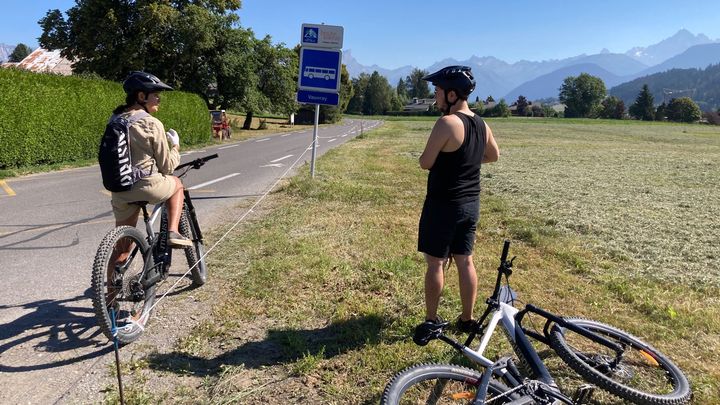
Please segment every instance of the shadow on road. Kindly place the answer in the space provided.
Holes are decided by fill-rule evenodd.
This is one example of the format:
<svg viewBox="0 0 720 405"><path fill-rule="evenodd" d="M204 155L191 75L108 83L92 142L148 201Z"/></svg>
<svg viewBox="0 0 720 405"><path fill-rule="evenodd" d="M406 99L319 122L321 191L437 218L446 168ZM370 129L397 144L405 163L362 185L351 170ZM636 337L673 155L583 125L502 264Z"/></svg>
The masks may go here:
<svg viewBox="0 0 720 405"><path fill-rule="evenodd" d="M0 326L0 372L21 372L54 368L101 356L112 351L112 347L96 326L95 318L90 305L77 305L78 302L89 299L90 288L82 296L61 300L42 300L17 306L0 306L0 310L5 311L14 308L29 309L33 311Z"/></svg>
<svg viewBox="0 0 720 405"><path fill-rule="evenodd" d="M176 352L165 354L153 354L148 357L150 367L157 370L169 371L184 375L191 374L202 377L221 373L220 365L243 365L247 368L257 369L264 367L292 363L307 356L313 356L327 359L364 346L377 344L380 339L380 330L386 319L374 315L355 318L346 321L336 322L324 328L308 330L287 329L269 330L265 340L245 343L233 350L211 359L194 356Z"/></svg>
<svg viewBox="0 0 720 405"><path fill-rule="evenodd" d="M0 245L0 249L5 250L33 250L62 249L79 244L79 237L76 235L75 239L65 245L45 246L24 247L18 246L30 242L40 240L56 232L73 227L73 226L80 225L106 217L112 212L106 211L90 218L74 221L49 224L31 224L8 225L0 224L0 227L6 226L19 227L28 227L20 230L0 235L0 240L9 238L24 233L30 233L30 235L20 240ZM34 231L40 231L45 230L41 232L34 235Z"/></svg>

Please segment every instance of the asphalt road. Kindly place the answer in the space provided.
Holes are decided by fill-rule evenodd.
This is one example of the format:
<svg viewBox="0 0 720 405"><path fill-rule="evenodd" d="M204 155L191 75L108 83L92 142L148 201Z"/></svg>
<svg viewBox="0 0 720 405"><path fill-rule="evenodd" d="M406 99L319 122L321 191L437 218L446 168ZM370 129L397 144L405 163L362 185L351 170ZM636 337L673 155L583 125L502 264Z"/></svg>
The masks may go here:
<svg viewBox="0 0 720 405"><path fill-rule="evenodd" d="M98 370L97 364L104 364L114 359L111 347L95 326L89 289L92 263L96 249L103 236L114 224L107 191L103 189L98 167L94 166L10 179L0 186L0 403L63 403L74 396L73 389L83 383L90 373L107 373L107 367ZM192 170L183 181L190 190L202 226L220 226L217 220L241 201L257 201L282 176L291 174L311 158L312 128L182 153L182 163L217 152L220 156L198 170ZM319 132L318 155L382 123L377 121L345 120L341 125L321 127Z"/></svg>

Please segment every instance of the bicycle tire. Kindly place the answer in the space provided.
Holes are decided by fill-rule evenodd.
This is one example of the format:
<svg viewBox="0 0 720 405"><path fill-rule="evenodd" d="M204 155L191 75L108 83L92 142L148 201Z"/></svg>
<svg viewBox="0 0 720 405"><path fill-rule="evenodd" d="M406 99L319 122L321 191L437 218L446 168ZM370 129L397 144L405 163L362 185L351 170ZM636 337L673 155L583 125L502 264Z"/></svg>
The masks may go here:
<svg viewBox="0 0 720 405"><path fill-rule="evenodd" d="M120 343L125 344L133 342L141 336L155 300L155 285L144 290L141 297L137 295L133 296L133 292L140 292L139 281L144 269L152 267L153 260L150 247L145 237L137 228L129 226L121 226L115 228L107 233L101 242L94 259L91 281L93 294L92 301L98 325L103 334L110 340L114 339L110 308L114 309L117 327L117 338ZM124 250L125 244L134 244L137 248L123 264L126 270L119 276L115 271L110 273L109 266L117 260L117 252ZM106 287L111 284L116 287L112 290ZM112 295L112 302L107 301ZM112 280L107 279L112 275Z"/></svg>
<svg viewBox="0 0 720 405"><path fill-rule="evenodd" d="M450 403L455 404L462 403L469 404L474 400L476 389L481 376L478 371L461 366L431 363L412 366L396 374L387 385L382 395L380 405L394 405L423 403L442 404ZM493 399L492 404L500 404L507 403L516 398L515 394L510 394L503 398L499 396L510 390L503 384L495 380L491 380L488 389L486 400ZM442 389L443 393L437 393L438 389Z"/></svg>
<svg viewBox="0 0 720 405"><path fill-rule="evenodd" d="M185 254L189 268L191 268L191 276L194 287L197 287L204 285L207 278L207 268L204 255L205 255L205 249L203 244L196 234L195 229L190 223L187 206L184 207L179 223L179 230L181 234L192 241L193 245L184 249Z"/></svg>
<svg viewBox="0 0 720 405"><path fill-rule="evenodd" d="M555 323L550 333L550 345L562 360L589 382L621 398L637 404L651 405L668 404L686 404L692 396L689 381L679 368L668 358L650 345L638 338L622 330L596 321L579 318L567 318L565 321L575 324L622 345L626 349L620 363L614 367L609 362L615 358L614 351Z"/></svg>

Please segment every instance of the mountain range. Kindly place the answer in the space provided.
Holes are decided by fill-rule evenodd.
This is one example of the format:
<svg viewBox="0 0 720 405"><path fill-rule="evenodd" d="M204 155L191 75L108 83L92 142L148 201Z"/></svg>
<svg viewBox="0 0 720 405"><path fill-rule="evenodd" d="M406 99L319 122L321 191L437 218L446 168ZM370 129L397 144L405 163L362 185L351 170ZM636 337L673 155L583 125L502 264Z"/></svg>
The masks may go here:
<svg viewBox="0 0 720 405"><path fill-rule="evenodd" d="M9 45L2 43L0 43L0 63L3 63L7 61L14 50L16 46L14 45Z"/></svg>
<svg viewBox="0 0 720 405"><path fill-rule="evenodd" d="M469 60L444 59L422 69L431 72L448 65L466 65L471 67L478 84L470 99L477 97L483 99L490 95L496 99L503 98L512 103L520 94L531 100L557 97L559 88L566 77L579 75L584 72L600 77L605 83L607 88L644 76L674 68L704 68L711 64L720 62L720 40L712 40L703 34L695 35L682 28L676 34L655 44L645 47L635 47L622 54L609 52L605 49L597 54L588 55L584 54L559 60L533 61L522 60L511 64L491 56L478 57L473 55ZM351 50L344 50L343 61L352 77L356 77L361 73L370 73L376 71L386 77L391 85L395 86L401 78L407 77L415 67L406 65L396 69L386 69L376 65L366 66L358 62L352 55Z"/></svg>

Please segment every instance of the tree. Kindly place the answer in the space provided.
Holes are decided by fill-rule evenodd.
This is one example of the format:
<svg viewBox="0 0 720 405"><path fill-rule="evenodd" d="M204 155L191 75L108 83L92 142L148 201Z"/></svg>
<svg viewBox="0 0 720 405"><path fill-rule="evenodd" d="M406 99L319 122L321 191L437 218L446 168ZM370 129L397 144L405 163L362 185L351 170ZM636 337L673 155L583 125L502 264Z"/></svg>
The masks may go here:
<svg viewBox="0 0 720 405"><path fill-rule="evenodd" d="M679 122L685 122L689 123L697 121L701 118L702 114L700 109L694 101L688 97L680 97L682 98L672 99L667 106L666 113L668 120Z"/></svg>
<svg viewBox="0 0 720 405"><path fill-rule="evenodd" d="M517 114L519 116L526 116L529 111L527 111L529 105L528 101L525 96L520 95L517 100L516 102Z"/></svg>
<svg viewBox="0 0 720 405"><path fill-rule="evenodd" d="M667 106L665 102L663 102L663 103L659 105L655 111L654 120L657 121L662 121L666 120L666 114Z"/></svg>
<svg viewBox="0 0 720 405"><path fill-rule="evenodd" d="M422 79L428 72L420 69L414 68L409 76L406 77L406 84L408 88L408 97L411 98L417 97L418 98L429 98L431 95L429 88L428 82Z"/></svg>
<svg viewBox="0 0 720 405"><path fill-rule="evenodd" d="M17 63L20 62L32 52L30 50L25 44L21 43L16 46L12 52L9 57L9 62Z"/></svg>
<svg viewBox="0 0 720 405"><path fill-rule="evenodd" d="M604 99L601 104L601 109L599 115L601 118L616 119L623 119L625 111L625 106L623 101L613 95Z"/></svg>
<svg viewBox="0 0 720 405"><path fill-rule="evenodd" d="M644 84L634 103L630 106L629 111L630 115L637 119L647 121L651 121L655 119L655 115L654 100L653 96L650 92L647 84Z"/></svg>
<svg viewBox="0 0 720 405"><path fill-rule="evenodd" d="M394 92L387 81L387 79L376 71L374 71L370 77L366 89L363 104L363 113L373 115L383 114L390 109L392 100L391 97Z"/></svg>
<svg viewBox="0 0 720 405"><path fill-rule="evenodd" d="M485 103L490 103L495 101L493 97L491 96L493 95L490 95L486 98Z"/></svg>
<svg viewBox="0 0 720 405"><path fill-rule="evenodd" d="M582 73L577 77L570 76L565 79L560 89L559 97L560 101L566 105L565 117L589 117L598 106L600 102L606 95L607 91L604 82L599 78L586 73Z"/></svg>
<svg viewBox="0 0 720 405"><path fill-rule="evenodd" d="M361 73L358 77L352 80L353 94L350 99L346 109L347 112L354 114L359 114L363 113L363 109L365 94L366 89L368 85L370 77L367 73Z"/></svg>
<svg viewBox="0 0 720 405"><path fill-rule="evenodd" d="M487 115L493 117L508 117L511 115L509 107L504 99L501 99L497 104L488 111Z"/></svg>

